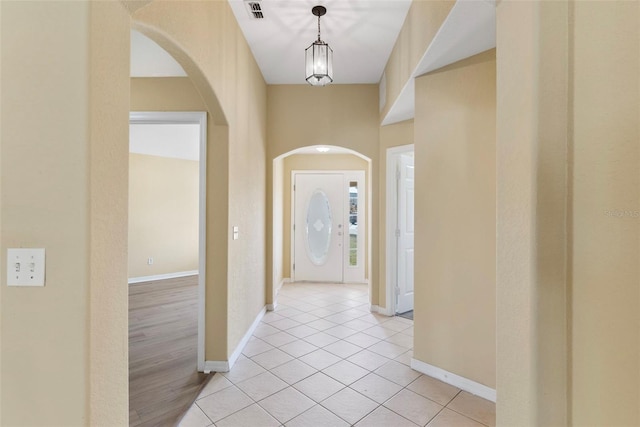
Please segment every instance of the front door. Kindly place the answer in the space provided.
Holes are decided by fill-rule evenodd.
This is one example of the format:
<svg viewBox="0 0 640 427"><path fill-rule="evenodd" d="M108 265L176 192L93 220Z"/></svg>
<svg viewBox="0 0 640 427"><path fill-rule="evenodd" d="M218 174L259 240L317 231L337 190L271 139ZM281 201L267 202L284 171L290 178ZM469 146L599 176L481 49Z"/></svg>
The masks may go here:
<svg viewBox="0 0 640 427"><path fill-rule="evenodd" d="M344 207L345 195L343 174L335 173L299 173L294 175L294 250L294 262L293 266L294 280L300 281L343 282L343 275Z"/></svg>

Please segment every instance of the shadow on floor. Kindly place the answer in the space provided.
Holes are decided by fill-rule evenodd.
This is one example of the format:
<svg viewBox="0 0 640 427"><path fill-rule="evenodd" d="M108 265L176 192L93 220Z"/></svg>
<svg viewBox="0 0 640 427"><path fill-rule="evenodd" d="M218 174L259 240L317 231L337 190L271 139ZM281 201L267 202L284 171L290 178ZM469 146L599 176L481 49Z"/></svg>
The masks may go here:
<svg viewBox="0 0 640 427"><path fill-rule="evenodd" d="M401 317L407 319L413 320L413 310L402 313L396 314L396 316Z"/></svg>

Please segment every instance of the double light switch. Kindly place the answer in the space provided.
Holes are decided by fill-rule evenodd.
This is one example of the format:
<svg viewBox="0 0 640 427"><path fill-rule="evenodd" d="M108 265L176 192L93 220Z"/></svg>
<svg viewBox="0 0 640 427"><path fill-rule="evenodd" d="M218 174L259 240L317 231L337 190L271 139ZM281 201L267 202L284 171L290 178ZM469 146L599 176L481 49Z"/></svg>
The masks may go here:
<svg viewBox="0 0 640 427"><path fill-rule="evenodd" d="M7 286L44 286L45 276L45 248L10 248L7 252Z"/></svg>

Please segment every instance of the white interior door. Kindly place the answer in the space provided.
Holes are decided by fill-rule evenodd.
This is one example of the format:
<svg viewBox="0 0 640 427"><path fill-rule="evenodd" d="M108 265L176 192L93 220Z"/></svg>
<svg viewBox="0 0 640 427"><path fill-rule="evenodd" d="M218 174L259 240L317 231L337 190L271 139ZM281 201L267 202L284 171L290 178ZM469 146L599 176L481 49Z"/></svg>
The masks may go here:
<svg viewBox="0 0 640 427"><path fill-rule="evenodd" d="M321 173L300 173L294 175L294 202L293 245L293 275L295 281L343 282L344 246L344 211L345 191L343 174Z"/></svg>
<svg viewBox="0 0 640 427"><path fill-rule="evenodd" d="M399 166L398 195L398 264L398 290L398 297L396 311L402 313L413 310L414 302L414 159L412 155L400 155Z"/></svg>

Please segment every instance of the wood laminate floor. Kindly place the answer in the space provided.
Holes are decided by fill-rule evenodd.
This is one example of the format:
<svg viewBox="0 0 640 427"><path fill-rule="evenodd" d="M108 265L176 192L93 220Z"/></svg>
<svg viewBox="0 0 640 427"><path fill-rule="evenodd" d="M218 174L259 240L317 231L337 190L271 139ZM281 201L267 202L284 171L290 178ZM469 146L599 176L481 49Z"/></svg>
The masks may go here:
<svg viewBox="0 0 640 427"><path fill-rule="evenodd" d="M133 284L129 286L129 392L130 426L174 426L193 402L206 382L208 376L197 372L197 275L188 277Z"/></svg>

